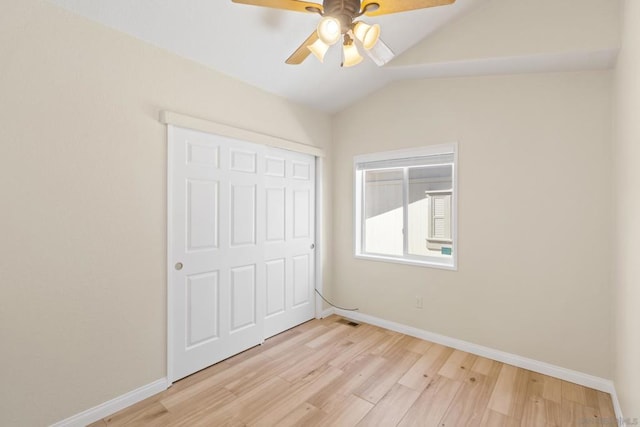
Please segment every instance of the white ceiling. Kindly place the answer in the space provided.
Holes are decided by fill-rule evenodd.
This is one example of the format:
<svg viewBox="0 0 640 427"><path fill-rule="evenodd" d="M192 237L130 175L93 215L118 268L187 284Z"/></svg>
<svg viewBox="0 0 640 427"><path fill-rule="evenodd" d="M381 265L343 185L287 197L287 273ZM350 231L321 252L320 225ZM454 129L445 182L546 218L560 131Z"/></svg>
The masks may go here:
<svg viewBox="0 0 640 427"><path fill-rule="evenodd" d="M296 102L329 112L338 111L356 100L393 80L393 72L387 68L379 68L367 58L358 67L340 68L341 54L337 45L328 52L323 65L311 55L301 66L286 65L284 61L313 31L319 19L318 15L236 4L228 0L108 0L50 0L54 3L103 24L200 63L243 81ZM364 19L370 23L376 22L382 25L382 38L397 55L426 37L448 22L485 0L459 0L453 5Z"/></svg>
<svg viewBox="0 0 640 427"><path fill-rule="evenodd" d="M574 56L562 55L493 59L485 61L461 61L410 66L392 63L380 68L367 58L360 64L351 68L340 68L341 53L337 45L331 48L322 65L312 55L300 66L285 65L284 61L314 30L319 19L318 15L236 4L229 0L49 0L54 3L103 24L200 63L245 82L298 103L331 113L339 111L355 101L395 80L411 78L520 72L552 71L583 68L605 68L611 66L615 53L605 52L599 56L586 52ZM458 0L452 5L382 16L377 18L363 18L370 23L379 23L382 27L382 39L398 55L430 36L447 24L471 11L480 5L489 4L495 0Z"/></svg>

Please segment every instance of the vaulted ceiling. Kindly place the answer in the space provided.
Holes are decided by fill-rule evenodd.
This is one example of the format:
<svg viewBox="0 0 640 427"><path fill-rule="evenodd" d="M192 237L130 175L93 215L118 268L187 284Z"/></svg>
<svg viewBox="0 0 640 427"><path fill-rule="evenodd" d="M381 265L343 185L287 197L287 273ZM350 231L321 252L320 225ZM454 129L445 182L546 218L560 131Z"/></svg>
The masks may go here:
<svg viewBox="0 0 640 427"><path fill-rule="evenodd" d="M300 66L285 65L284 61L314 29L319 19L317 15L235 4L228 0L108 0L49 0L54 3L108 26L280 96L328 112L339 111L358 99L398 79L607 68L614 64L618 46L618 0L458 0L452 5L365 19L382 26L382 38L396 54L396 59L382 68L367 59L354 68L340 68L341 50L333 46L322 65L312 55Z"/></svg>

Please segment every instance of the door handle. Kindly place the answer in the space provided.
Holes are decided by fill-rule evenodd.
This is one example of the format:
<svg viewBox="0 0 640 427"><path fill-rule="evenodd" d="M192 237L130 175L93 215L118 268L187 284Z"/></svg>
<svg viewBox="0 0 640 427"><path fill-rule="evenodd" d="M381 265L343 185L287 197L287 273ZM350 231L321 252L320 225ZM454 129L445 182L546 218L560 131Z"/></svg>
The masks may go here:
<svg viewBox="0 0 640 427"><path fill-rule="evenodd" d="M312 250L315 249L315 245L313 242L310 246L310 250L311 248Z"/></svg>
<svg viewBox="0 0 640 427"><path fill-rule="evenodd" d="M175 269L178 271L182 270L183 266L183 263L179 262L175 264Z"/></svg>

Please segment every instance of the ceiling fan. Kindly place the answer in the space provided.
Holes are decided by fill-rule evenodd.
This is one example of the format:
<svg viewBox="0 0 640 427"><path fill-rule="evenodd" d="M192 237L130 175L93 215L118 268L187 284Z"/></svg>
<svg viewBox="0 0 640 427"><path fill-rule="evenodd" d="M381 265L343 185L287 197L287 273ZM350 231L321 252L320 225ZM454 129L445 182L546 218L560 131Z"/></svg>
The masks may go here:
<svg viewBox="0 0 640 427"><path fill-rule="evenodd" d="M322 4L314 3L300 0L231 0L238 3L308 13L316 13L322 16L317 28L286 61L287 64L301 64L312 52L322 63L329 47L343 40L343 59L342 66L347 67L356 65L362 61L357 45L361 46L368 55L377 65L381 66L390 61L394 55L390 48L380 40L380 24L371 25L356 19L363 15L370 16L377 16L451 4L457 0L323 0Z"/></svg>

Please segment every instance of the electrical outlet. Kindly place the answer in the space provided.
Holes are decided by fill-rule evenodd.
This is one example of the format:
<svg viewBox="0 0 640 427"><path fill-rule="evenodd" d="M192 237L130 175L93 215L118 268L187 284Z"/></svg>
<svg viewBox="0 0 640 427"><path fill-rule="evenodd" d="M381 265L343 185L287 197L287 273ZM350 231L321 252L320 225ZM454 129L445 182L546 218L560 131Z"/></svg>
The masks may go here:
<svg viewBox="0 0 640 427"><path fill-rule="evenodd" d="M415 304L416 308L421 309L423 308L423 297L421 296L416 296L416 302Z"/></svg>

